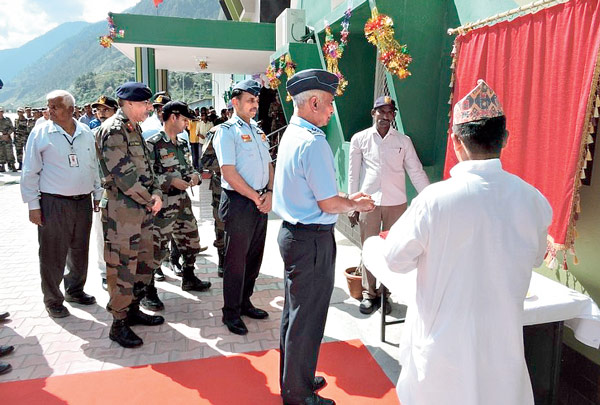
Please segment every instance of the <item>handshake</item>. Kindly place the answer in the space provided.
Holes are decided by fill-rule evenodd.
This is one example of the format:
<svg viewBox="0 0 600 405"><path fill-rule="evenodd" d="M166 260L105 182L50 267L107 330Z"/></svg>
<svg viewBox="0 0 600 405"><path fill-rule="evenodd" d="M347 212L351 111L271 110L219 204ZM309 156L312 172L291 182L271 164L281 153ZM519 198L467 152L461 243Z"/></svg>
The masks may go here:
<svg viewBox="0 0 600 405"><path fill-rule="evenodd" d="M348 212L348 216L352 228L358 224L359 212L370 212L375 209L375 205L370 195L360 192L358 192L348 196L348 200L349 199L355 202L357 206L352 211Z"/></svg>

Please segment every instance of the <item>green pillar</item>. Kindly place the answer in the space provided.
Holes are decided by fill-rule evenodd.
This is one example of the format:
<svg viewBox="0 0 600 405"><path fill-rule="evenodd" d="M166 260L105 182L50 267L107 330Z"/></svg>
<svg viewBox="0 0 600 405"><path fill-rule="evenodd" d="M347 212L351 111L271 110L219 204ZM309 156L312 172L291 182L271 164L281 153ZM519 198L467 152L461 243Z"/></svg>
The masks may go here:
<svg viewBox="0 0 600 405"><path fill-rule="evenodd" d="M135 47L136 81L144 83L155 93L157 88L155 62L155 52L154 48L140 47Z"/></svg>

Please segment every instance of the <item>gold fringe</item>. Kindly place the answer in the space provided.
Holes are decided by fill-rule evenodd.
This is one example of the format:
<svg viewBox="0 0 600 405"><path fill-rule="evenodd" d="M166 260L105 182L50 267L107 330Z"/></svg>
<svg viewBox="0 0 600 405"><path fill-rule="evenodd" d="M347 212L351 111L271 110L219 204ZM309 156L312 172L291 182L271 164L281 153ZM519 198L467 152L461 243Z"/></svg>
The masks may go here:
<svg viewBox="0 0 600 405"><path fill-rule="evenodd" d="M593 144L594 142L593 138L591 134L588 134L587 141L588 146L589 144Z"/></svg>
<svg viewBox="0 0 600 405"><path fill-rule="evenodd" d="M593 117L596 118L600 118L600 116L597 106L595 109L594 107L594 112Z"/></svg>
<svg viewBox="0 0 600 405"><path fill-rule="evenodd" d="M585 170L582 169L580 175L580 179L582 179L582 180L586 178Z"/></svg>
<svg viewBox="0 0 600 405"><path fill-rule="evenodd" d="M586 155L586 161L591 161L592 159L592 157L589 149L588 148Z"/></svg>
<svg viewBox="0 0 600 405"><path fill-rule="evenodd" d="M588 132L589 134L593 134L595 133L595 129L592 123L593 122L589 122L588 127Z"/></svg>
<svg viewBox="0 0 600 405"><path fill-rule="evenodd" d="M576 213L580 213L581 212L581 208L579 198L576 203L575 210ZM582 178L585 178L585 174L584 177Z"/></svg>
<svg viewBox="0 0 600 405"><path fill-rule="evenodd" d="M578 265L579 264L579 260L577 256L574 256L573 259L573 263L574 265Z"/></svg>
<svg viewBox="0 0 600 405"><path fill-rule="evenodd" d="M596 107L600 107L600 96L598 95L596 95L596 98L595 103Z"/></svg>

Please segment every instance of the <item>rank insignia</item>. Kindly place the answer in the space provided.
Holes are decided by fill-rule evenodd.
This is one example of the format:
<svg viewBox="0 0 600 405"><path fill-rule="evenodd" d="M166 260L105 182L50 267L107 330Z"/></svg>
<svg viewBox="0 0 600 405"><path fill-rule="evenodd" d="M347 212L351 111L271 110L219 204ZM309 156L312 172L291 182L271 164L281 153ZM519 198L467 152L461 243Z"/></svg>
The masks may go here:
<svg viewBox="0 0 600 405"><path fill-rule="evenodd" d="M169 152L171 153L168 153L162 156L166 159L171 158L175 156L175 153L173 152Z"/></svg>
<svg viewBox="0 0 600 405"><path fill-rule="evenodd" d="M240 136L242 137L241 138L243 142L252 142L252 139L250 135L248 134L244 134Z"/></svg>
<svg viewBox="0 0 600 405"><path fill-rule="evenodd" d="M263 133L262 132L261 137L262 141L265 142L267 141L267 138L265 134Z"/></svg>
<svg viewBox="0 0 600 405"><path fill-rule="evenodd" d="M134 132L134 128L131 122L127 122L126 127L127 125L127 129L131 132Z"/></svg>

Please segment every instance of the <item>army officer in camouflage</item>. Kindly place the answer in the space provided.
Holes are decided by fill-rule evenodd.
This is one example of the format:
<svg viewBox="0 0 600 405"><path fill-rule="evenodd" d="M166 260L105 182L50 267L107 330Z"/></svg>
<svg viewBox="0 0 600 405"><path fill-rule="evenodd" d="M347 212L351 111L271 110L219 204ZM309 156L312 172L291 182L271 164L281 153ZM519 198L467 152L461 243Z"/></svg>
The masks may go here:
<svg viewBox="0 0 600 405"><path fill-rule="evenodd" d="M203 291L209 289L212 283L200 281L195 275L194 271L196 256L200 251L200 241L197 223L192 211L192 203L185 189L200 184L200 175L192 166L190 153L187 142L177 135L183 131L194 114L184 102L171 101L163 106L162 111L164 125L161 131L146 140L149 149L154 171L159 181L163 194L163 208L155 218L154 238L155 242L155 266L159 267L163 260L167 260L169 253L168 244L172 236L183 258L182 291Z"/></svg>
<svg viewBox="0 0 600 405"><path fill-rule="evenodd" d="M129 327L137 324L150 325L157 325L165 322L162 316L150 316L140 311L139 304L151 279L154 265L153 226L153 216L159 212L162 206L162 196L139 125L147 116L152 106L147 102L153 94L145 84L134 82L129 82L120 86L116 92L120 109L103 123L98 134L100 155L100 163L105 191L101 204L105 246L104 257L106 262L108 290L110 297L107 309L114 317L109 335L110 339L125 347L137 347L144 343Z"/></svg>
<svg viewBox="0 0 600 405"><path fill-rule="evenodd" d="M16 172L16 168L14 165L14 156L12 148L12 139L10 134L14 132L14 127L12 122L9 118L4 116L4 111L2 107L0 107L0 172L5 172L5 164L8 163L8 167L11 171Z"/></svg>
<svg viewBox="0 0 600 405"><path fill-rule="evenodd" d="M25 109L21 107L16 110L18 115L14 122L14 143L16 152L16 156L18 164L18 170L21 170L22 166L24 148L27 142L28 137L30 132L32 128L30 125L30 120L24 115Z"/></svg>

